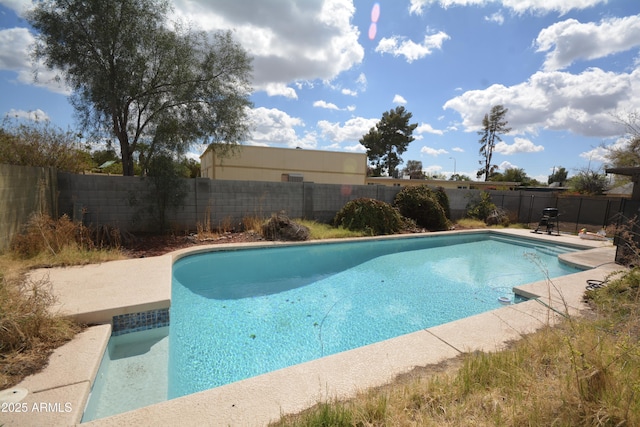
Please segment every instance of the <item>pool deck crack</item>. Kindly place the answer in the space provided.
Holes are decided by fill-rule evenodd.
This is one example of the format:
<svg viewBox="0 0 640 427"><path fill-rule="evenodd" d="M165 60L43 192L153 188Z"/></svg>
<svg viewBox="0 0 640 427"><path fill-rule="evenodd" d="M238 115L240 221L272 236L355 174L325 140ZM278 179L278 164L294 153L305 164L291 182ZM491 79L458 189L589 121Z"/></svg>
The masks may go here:
<svg viewBox="0 0 640 427"><path fill-rule="evenodd" d="M453 345L441 338L437 335L432 332L428 329L425 329L423 330L431 335L456 351L461 354L465 353L464 352L460 350Z"/></svg>

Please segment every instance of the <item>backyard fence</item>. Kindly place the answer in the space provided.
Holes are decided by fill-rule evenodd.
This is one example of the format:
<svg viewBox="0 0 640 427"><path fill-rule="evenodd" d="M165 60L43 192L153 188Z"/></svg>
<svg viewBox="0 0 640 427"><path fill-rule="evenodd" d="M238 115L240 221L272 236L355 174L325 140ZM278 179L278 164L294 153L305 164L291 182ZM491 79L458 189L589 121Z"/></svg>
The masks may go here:
<svg viewBox="0 0 640 427"><path fill-rule="evenodd" d="M0 164L0 251L7 249L13 236L18 233L23 225L34 212L44 212L52 216L57 216L57 187L56 182L57 176L55 168L47 167L29 167Z"/></svg>
<svg viewBox="0 0 640 427"><path fill-rule="evenodd" d="M158 189L153 187L150 178L97 175L81 175L57 172L52 168L44 168L0 165L0 250L6 249L10 241L33 212L44 211L55 217L63 214L92 226L108 225L132 232L153 232L158 230L158 209L153 202L159 198ZM170 230L177 232L195 231L198 225L209 223L212 228L241 229L243 220L248 217L265 218L282 211L293 218L305 218L328 223L348 201L362 197L372 198L391 203L402 188L376 185L342 185L299 182L222 181L205 178L182 179L184 197L177 207L168 207L165 218ZM622 198L568 196L558 192L525 191L492 191L490 195L493 203L507 212L511 221L535 226L540 219L544 208L553 207L559 210L561 232L576 232L585 225L593 230L614 223L622 213L630 217L638 214L638 203ZM468 203L479 198L480 190L447 189L452 220L464 218Z"/></svg>

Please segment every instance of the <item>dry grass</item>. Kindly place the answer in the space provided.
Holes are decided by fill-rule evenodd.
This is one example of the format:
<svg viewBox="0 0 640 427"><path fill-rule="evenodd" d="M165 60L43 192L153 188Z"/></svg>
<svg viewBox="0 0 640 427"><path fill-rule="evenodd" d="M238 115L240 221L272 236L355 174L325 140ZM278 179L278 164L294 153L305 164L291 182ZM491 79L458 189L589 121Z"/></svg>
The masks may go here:
<svg viewBox="0 0 640 427"><path fill-rule="evenodd" d="M335 227L328 224L319 223L311 220L297 219L296 222L309 228L310 232L310 240L317 240L341 238L360 237L367 235L367 234L361 231L353 231L340 227Z"/></svg>
<svg viewBox="0 0 640 427"><path fill-rule="evenodd" d="M50 312L50 307L55 301L51 291L50 284L47 279L35 281L14 274L14 279L7 278L0 274L0 390L16 384L23 378L40 370L46 363L48 357L52 350L71 339L76 333L80 331L81 327L69 319L57 316Z"/></svg>
<svg viewBox="0 0 640 427"><path fill-rule="evenodd" d="M262 234L262 226L266 220L258 215L252 216L247 216L243 218L242 222L244 231L250 231L254 232L258 234Z"/></svg>
<svg viewBox="0 0 640 427"><path fill-rule="evenodd" d="M112 243L121 241L113 230L105 230L99 235L80 224L74 223L66 216L54 221L46 215L34 215L27 224L23 233L15 238L12 242L10 251L0 255L0 390L16 384L23 378L38 371L44 366L51 351L72 338L82 327L69 319L58 316L50 311L55 302L48 279L32 280L26 274L29 269L44 266L63 266L93 263L125 258L119 249L102 248L93 240L99 237L101 243L106 240L105 231L109 234L108 241Z"/></svg>

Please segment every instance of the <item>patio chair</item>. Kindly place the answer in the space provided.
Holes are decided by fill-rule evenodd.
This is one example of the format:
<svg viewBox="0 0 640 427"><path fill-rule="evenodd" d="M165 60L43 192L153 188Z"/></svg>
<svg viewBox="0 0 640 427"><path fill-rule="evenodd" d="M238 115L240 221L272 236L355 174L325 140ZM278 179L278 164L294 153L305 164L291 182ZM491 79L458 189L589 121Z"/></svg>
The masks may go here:
<svg viewBox="0 0 640 427"><path fill-rule="evenodd" d="M546 228L546 232L550 235L555 231L556 235L560 235L559 227L558 210L557 208L544 208L543 211L542 216L540 220L536 229L531 232L535 233L539 233L542 228Z"/></svg>

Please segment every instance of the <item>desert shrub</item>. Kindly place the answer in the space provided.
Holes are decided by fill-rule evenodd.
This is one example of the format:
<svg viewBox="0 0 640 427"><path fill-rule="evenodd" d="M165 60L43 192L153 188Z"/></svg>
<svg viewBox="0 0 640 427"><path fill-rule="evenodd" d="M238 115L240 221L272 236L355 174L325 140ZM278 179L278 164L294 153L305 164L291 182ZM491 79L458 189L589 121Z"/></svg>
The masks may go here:
<svg viewBox="0 0 640 427"><path fill-rule="evenodd" d="M489 193L484 191L478 194L478 196L471 199L466 207L467 217L484 221L488 225L496 225L509 226L509 220L508 213L502 209L497 207L492 201Z"/></svg>
<svg viewBox="0 0 640 427"><path fill-rule="evenodd" d="M334 224L339 227L343 227L350 230L361 230L371 235L386 234L392 234L398 232L402 227L403 222L400 214L397 209L386 203L378 200L367 198L360 198L348 202L336 215L334 219Z"/></svg>
<svg viewBox="0 0 640 427"><path fill-rule="evenodd" d="M398 209L401 215L415 220L418 226L425 228L431 231L448 230L448 222L445 210L440 203L439 199L435 192L425 185L413 186L403 188L396 196L394 200L394 204Z"/></svg>

